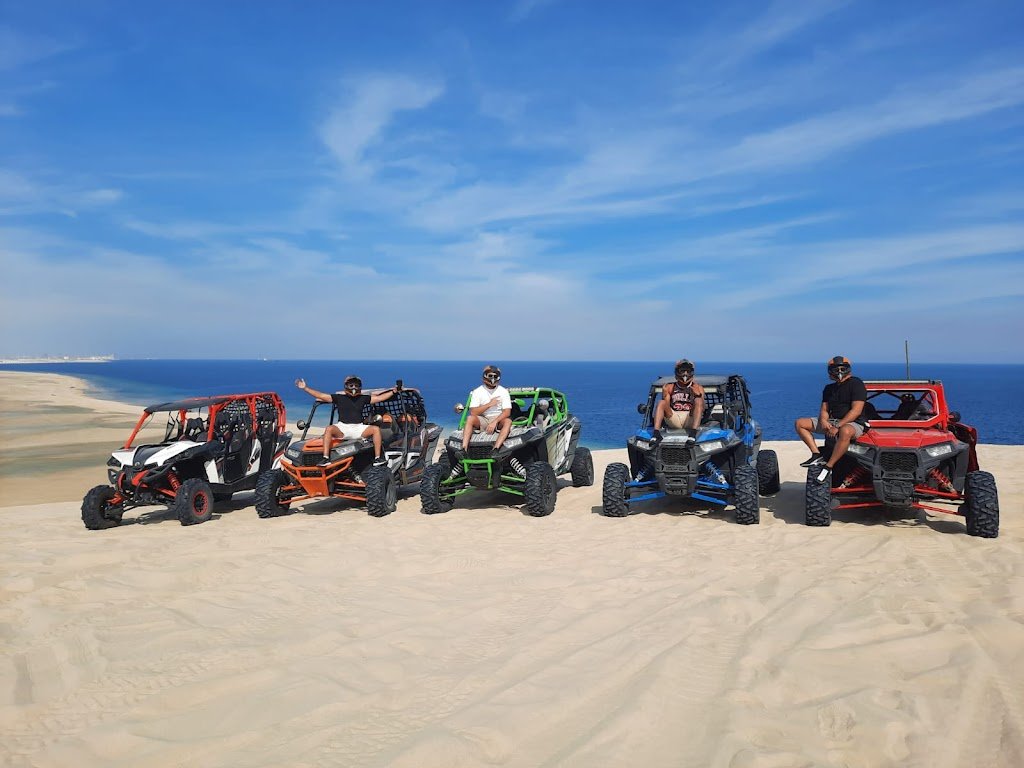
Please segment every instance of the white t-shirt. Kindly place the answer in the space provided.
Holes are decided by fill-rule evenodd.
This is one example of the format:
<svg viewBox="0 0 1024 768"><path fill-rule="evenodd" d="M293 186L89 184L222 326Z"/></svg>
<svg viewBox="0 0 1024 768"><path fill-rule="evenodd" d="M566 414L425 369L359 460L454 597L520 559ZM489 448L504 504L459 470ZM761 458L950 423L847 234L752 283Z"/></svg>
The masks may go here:
<svg viewBox="0 0 1024 768"><path fill-rule="evenodd" d="M483 415L488 419L492 419L500 415L504 409L511 409L511 400L510 395L507 389L500 385L491 391L484 386L482 385L471 391L470 408L476 408L485 404L497 397L500 401L496 404L491 406Z"/></svg>

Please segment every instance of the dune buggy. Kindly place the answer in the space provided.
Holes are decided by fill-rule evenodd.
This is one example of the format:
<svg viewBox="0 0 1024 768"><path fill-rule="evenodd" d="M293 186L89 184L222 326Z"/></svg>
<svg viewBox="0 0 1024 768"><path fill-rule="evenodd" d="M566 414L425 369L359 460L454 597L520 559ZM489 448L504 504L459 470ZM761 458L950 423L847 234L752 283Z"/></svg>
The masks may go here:
<svg viewBox="0 0 1024 768"><path fill-rule="evenodd" d="M308 418L298 422L297 427L302 430L301 438L287 448L278 468L261 477L256 489L256 509L260 518L270 518L287 514L295 503L316 498L342 498L366 504L368 514L375 517L386 516L396 509L399 487L416 482L429 464L443 428L429 421L421 393L417 389L404 388L399 380L396 395L388 400L363 406L363 422L381 427L385 466L373 466L374 452L372 440L363 438L334 441L330 451L330 463L319 467L323 454L323 437L306 438L319 408L330 405L329 423L337 422L337 409L333 404L314 402ZM375 394L386 390L365 390L367 394Z"/></svg>
<svg viewBox="0 0 1024 768"><path fill-rule="evenodd" d="M120 524L125 510L140 505L161 504L170 506L183 525L202 523L210 518L216 501L228 501L234 493L255 488L259 477L279 460L291 436L285 429L285 407L275 392L255 393L193 398L147 406L122 448L113 452L107 463L109 484L93 487L84 498L81 510L83 523L89 530L106 529ZM167 417L162 432L152 434L158 414ZM144 443L132 445L141 435Z"/></svg>
<svg viewBox="0 0 1024 768"><path fill-rule="evenodd" d="M721 376L703 375L694 378L705 390L705 406L702 422L697 430L661 429L662 439L657 442L653 433L654 416L661 400L664 385L675 381L674 377L661 377L650 385L647 401L638 405L637 410L644 417L641 426L627 441L629 464L613 463L606 468L602 489L603 515L623 518L630 513L632 504L668 496L687 498L720 506L734 505L736 523L755 524L760 520L759 494L774 494L780 489L778 459L774 451L760 449L761 429L752 417L748 389L744 379L738 375Z"/></svg>
<svg viewBox="0 0 1024 768"><path fill-rule="evenodd" d="M977 457L977 430L960 422L959 412L949 411L942 383L934 380L865 381L868 397L864 408L869 427L863 436L856 439L833 469L830 483L817 482L820 466L809 468L805 492L805 523L811 526L829 526L833 509L883 508L896 513L917 509L964 515L968 535L990 538L998 537L999 511L996 483L992 474L980 470ZM827 439L820 453L827 460L831 453L834 442ZM954 509L938 507L925 502L956 504Z"/></svg>
<svg viewBox="0 0 1024 768"><path fill-rule="evenodd" d="M582 422L569 412L565 394L553 389L544 387L508 388L512 401L512 429L500 449L495 452L496 435L476 431L471 437L468 454L462 452L462 437L470 401L455 407L461 415L458 431L449 436L439 460L425 470L420 486L422 510L426 515L449 510L458 496L478 490L496 490L524 499L526 513L536 517L549 515L554 510L557 494L557 476L569 472L574 486L591 486L594 481L593 461L589 449L578 445Z"/></svg>

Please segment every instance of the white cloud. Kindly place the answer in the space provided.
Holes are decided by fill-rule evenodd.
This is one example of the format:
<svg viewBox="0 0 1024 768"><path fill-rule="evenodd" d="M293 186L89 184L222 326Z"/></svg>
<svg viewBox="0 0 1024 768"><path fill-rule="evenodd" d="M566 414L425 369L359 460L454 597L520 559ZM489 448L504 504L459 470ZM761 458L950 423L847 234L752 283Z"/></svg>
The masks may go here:
<svg viewBox="0 0 1024 768"><path fill-rule="evenodd" d="M400 75L373 74L357 81L351 80L346 83L345 96L341 104L332 109L320 129L321 137L348 175L359 178L367 178L373 175L375 169L368 157L398 113L405 111L419 110L429 105L443 93L443 86L436 82Z"/></svg>

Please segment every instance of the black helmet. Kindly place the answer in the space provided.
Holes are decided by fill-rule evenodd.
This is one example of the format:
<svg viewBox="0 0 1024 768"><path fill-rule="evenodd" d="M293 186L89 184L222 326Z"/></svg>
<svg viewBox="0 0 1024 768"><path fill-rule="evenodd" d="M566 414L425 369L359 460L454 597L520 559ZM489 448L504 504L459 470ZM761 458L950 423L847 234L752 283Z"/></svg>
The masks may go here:
<svg viewBox="0 0 1024 768"><path fill-rule="evenodd" d="M843 356L836 356L827 360L827 368L830 379L838 380L844 378L851 373L852 367L849 359Z"/></svg>
<svg viewBox="0 0 1024 768"><path fill-rule="evenodd" d="M676 378L681 378L688 373L690 378L694 374L695 368L694 364L689 359L682 359L676 362L674 370Z"/></svg>

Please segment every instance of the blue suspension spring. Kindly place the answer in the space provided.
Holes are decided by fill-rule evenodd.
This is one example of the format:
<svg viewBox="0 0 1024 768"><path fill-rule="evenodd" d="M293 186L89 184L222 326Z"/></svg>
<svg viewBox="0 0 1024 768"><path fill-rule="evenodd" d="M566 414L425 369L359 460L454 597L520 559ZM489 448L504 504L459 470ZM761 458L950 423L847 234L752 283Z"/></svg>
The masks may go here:
<svg viewBox="0 0 1024 768"><path fill-rule="evenodd" d="M727 484L727 481L724 475L721 471L712 461L708 460L705 464L705 469L709 477L716 482L723 485Z"/></svg>

